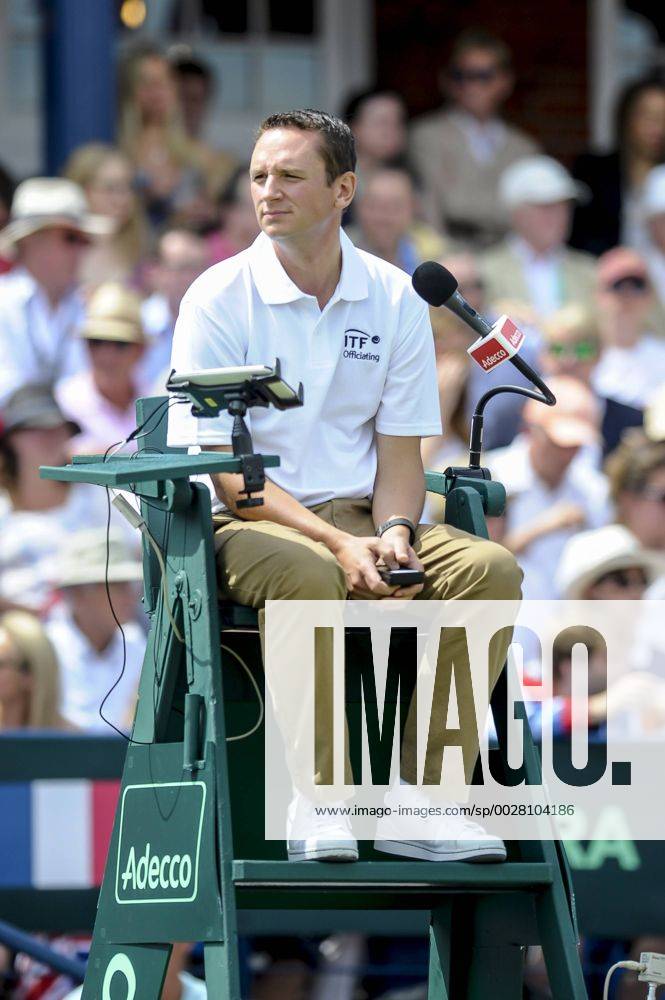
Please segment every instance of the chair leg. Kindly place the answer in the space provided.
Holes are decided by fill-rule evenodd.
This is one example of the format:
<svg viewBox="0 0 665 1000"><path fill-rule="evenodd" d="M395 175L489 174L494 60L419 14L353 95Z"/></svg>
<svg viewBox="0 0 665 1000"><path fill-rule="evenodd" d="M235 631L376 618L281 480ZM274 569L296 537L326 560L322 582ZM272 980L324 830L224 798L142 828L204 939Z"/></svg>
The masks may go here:
<svg viewBox="0 0 665 1000"><path fill-rule="evenodd" d="M447 984L449 979L450 963L450 942L452 922L452 902L447 902L431 910L428 992L428 1000L451 1000Z"/></svg>
<svg viewBox="0 0 665 1000"><path fill-rule="evenodd" d="M521 1000L523 993L523 948L519 945L501 945L503 946L473 948L469 968L467 992L467 1000L486 1000L489 996L494 1000Z"/></svg>
<svg viewBox="0 0 665 1000"><path fill-rule="evenodd" d="M237 949L234 945L230 946L223 942L204 944L204 962L206 987L208 996L217 1000L242 1000L239 982L240 980Z"/></svg>
<svg viewBox="0 0 665 1000"><path fill-rule="evenodd" d="M555 881L551 887L537 897L536 908L540 940L546 965L551 990L554 997L565 997L569 1000L589 1000L579 958L578 949L565 893L561 882Z"/></svg>

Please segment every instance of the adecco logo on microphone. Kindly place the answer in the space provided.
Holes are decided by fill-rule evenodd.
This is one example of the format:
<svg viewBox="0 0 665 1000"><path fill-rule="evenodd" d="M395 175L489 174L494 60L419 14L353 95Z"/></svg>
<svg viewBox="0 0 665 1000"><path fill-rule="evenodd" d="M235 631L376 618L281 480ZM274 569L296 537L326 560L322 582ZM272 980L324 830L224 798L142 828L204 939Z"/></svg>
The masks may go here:
<svg viewBox="0 0 665 1000"><path fill-rule="evenodd" d="M469 355L487 372L517 354L524 340L524 335L508 316L503 314L493 326L491 332L471 345L468 349Z"/></svg>
<svg viewBox="0 0 665 1000"><path fill-rule="evenodd" d="M201 839L206 797L206 785L197 781L130 785L126 787L122 797L114 898L120 904L191 903L197 897Z"/></svg>

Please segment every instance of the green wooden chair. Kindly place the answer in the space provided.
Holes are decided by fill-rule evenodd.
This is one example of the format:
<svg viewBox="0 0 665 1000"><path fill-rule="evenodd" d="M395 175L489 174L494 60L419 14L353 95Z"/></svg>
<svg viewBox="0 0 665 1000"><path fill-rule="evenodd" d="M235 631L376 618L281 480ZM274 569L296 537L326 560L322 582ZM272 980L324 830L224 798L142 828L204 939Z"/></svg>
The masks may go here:
<svg viewBox="0 0 665 1000"><path fill-rule="evenodd" d="M557 842L510 843L507 863L479 865L388 860L363 843L359 862L349 865L286 862L283 845L263 840L263 737L260 730L242 741L228 742L226 737L250 729L258 711L255 691L232 654L239 653L263 684L254 610L217 602L209 491L188 478L195 473L240 470L239 461L231 455L211 452L192 456L166 447L165 426L159 423L142 440L138 455L76 460L70 467L42 469L42 476L133 491L142 498L143 517L165 556L164 574L153 548L144 542L145 605L151 619L135 723L127 752L120 799L100 897L83 1000L151 1000L159 998L172 941L203 941L208 995L216 1000L239 1000L241 992L237 934L325 934L334 929L357 929L369 934L396 934L426 917L430 938L429 998L440 1000L517 1000L521 997L525 944L541 944L554 997L577 1000L587 997L578 955L574 901L564 852ZM447 475L427 473L427 488L446 496L446 522L486 537L485 515L501 513L506 493L500 485L456 469ZM497 765L506 767L506 677L496 687L492 701L498 736ZM540 765L532 740L525 737L524 764L527 780L537 781ZM140 424L164 403L152 397L136 404ZM278 459L267 457L266 466L278 465Z"/></svg>

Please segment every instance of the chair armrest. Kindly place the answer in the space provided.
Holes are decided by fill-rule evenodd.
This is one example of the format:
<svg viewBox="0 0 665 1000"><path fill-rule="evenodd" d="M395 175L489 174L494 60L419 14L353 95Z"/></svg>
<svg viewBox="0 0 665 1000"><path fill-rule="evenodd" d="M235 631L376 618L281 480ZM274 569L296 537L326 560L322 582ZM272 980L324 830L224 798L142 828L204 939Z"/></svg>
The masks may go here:
<svg viewBox="0 0 665 1000"><path fill-rule="evenodd" d="M426 491L440 495L445 497L447 490L447 479L443 472L425 471L425 485Z"/></svg>

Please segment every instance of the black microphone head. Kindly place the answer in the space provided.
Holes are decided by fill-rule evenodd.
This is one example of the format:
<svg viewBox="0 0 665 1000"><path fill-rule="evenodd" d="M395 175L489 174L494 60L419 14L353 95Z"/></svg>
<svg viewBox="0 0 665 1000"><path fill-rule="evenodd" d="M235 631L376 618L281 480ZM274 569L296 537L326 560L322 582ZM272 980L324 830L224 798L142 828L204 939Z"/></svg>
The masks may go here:
<svg viewBox="0 0 665 1000"><path fill-rule="evenodd" d="M414 272L412 278L412 285L417 294L426 301L429 305L437 307L445 304L457 289L458 283L453 274L437 262L428 261L419 265Z"/></svg>

